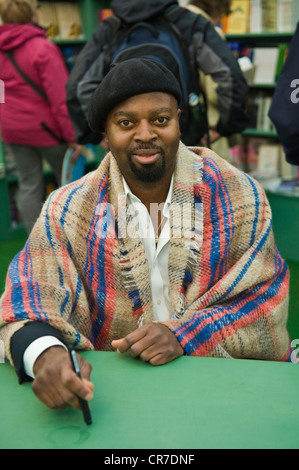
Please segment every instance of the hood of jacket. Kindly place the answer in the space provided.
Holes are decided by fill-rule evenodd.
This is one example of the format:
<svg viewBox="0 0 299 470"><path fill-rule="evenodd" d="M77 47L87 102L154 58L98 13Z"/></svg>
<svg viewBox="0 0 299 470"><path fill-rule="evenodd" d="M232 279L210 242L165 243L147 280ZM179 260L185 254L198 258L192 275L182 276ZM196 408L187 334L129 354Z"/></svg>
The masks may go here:
<svg viewBox="0 0 299 470"><path fill-rule="evenodd" d="M114 13L116 15L120 18L127 23L132 24L136 22L144 21L149 18L162 14L168 6L178 4L177 0L111 0L110 6Z"/></svg>
<svg viewBox="0 0 299 470"><path fill-rule="evenodd" d="M16 48L23 44L34 37L46 37L46 32L39 27L31 24L20 24L8 23L0 26L0 50L5 51Z"/></svg>

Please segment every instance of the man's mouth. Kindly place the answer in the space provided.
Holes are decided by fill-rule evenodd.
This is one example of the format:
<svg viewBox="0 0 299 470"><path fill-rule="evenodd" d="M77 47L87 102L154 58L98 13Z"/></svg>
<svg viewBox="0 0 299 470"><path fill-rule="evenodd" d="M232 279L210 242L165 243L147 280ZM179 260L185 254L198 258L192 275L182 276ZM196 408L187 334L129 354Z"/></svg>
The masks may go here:
<svg viewBox="0 0 299 470"><path fill-rule="evenodd" d="M160 152L155 149L141 149L137 150L132 153L132 158L134 161L144 165L151 164L155 163L159 158L160 156Z"/></svg>

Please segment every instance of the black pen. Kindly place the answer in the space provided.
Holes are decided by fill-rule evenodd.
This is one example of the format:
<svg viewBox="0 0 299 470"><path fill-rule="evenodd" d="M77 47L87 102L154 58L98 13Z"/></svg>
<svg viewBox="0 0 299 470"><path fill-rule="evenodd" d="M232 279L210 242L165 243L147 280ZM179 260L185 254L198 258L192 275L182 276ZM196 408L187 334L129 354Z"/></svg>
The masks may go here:
<svg viewBox="0 0 299 470"><path fill-rule="evenodd" d="M78 396L81 407L83 414L84 420L87 425L90 425L92 422L89 406L87 400L83 399L79 397ZM73 369L78 377L81 379L80 369L77 360L75 351L72 349L69 350Z"/></svg>

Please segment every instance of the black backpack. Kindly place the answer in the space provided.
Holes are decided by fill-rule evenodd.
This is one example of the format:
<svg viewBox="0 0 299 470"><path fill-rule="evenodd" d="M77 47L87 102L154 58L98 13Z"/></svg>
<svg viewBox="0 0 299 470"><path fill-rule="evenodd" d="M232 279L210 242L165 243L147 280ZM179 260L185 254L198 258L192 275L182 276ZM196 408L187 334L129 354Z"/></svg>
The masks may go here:
<svg viewBox="0 0 299 470"><path fill-rule="evenodd" d="M198 145L200 140L205 134L207 138L209 147L209 138L207 114L207 105L205 96L199 85L199 75L182 36L180 32L172 22L182 14L182 7L169 7L162 16L151 18L147 21L129 25L114 14L105 20L113 30L114 39L111 48L109 60L109 66L131 58L144 57L156 60L173 72L174 76L179 80L182 92L181 115L180 121L181 139L184 144L190 146Z"/></svg>

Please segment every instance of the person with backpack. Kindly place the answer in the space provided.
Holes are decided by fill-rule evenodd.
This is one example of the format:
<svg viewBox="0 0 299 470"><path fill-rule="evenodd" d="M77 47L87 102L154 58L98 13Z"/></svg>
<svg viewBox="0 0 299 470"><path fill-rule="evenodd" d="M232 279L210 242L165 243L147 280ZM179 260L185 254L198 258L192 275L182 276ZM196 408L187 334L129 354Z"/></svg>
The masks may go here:
<svg viewBox="0 0 299 470"><path fill-rule="evenodd" d="M82 380L72 370L68 348L79 350L116 351L136 357L155 366L161 366L183 355L281 361L290 361L291 352L287 324L289 275L287 265L278 252L273 238L271 210L261 186L206 147L195 147L190 149L181 142L179 125L181 92L179 83L168 69L156 61L146 58L125 60L113 67L97 88L91 100L88 116L91 129L98 135L105 131L110 150L96 170L52 193L47 201L26 245L10 264L5 291L0 301L0 337L5 343L6 356L15 368L21 382L33 379L32 390L44 404L52 408L80 407L78 396L86 400L92 399L94 391L90 379L91 365L78 354Z"/></svg>
<svg viewBox="0 0 299 470"><path fill-rule="evenodd" d="M59 48L47 39L45 31L38 26L38 4L36 0L0 0L0 14L4 24L0 26L0 78L3 82L5 87L5 100L0 105L0 121L2 140L6 149L13 157L18 177L22 218L26 229L29 234L40 212L44 198L44 184L42 164L43 159L47 160L52 168L58 185L60 186L64 154L69 146L74 152L73 159L79 154L80 146L76 145L74 130L69 117L66 102L65 84L68 76L66 68Z"/></svg>
<svg viewBox="0 0 299 470"><path fill-rule="evenodd" d="M211 77L200 72L200 86L205 94L207 101L207 110L210 133L211 144L210 148L228 161L231 161L229 146L230 148L229 138L221 136L217 133L216 128L217 123L219 120L219 111L217 89L217 84ZM208 19L214 26L216 31L225 42L225 36L220 26L219 26L224 15L227 16L231 13L231 0L190 0L186 7L190 11L197 15L201 15ZM201 143L203 145L206 145L205 137Z"/></svg>
<svg viewBox="0 0 299 470"><path fill-rule="evenodd" d="M226 136L241 132L247 126L247 117L245 111L245 101L247 94L247 86L237 61L225 43L215 31L213 25L204 16L195 14L179 6L176 0L112 0L110 6L115 14L100 24L78 57L67 83L67 102L71 119L75 128L77 142L83 144L90 142L97 143L102 139L90 131L87 120L87 110L91 96L97 86L108 72L113 63L137 56L154 58L169 68L180 81L183 97L181 105L182 111L180 120L181 138L186 145L197 145L202 137L208 135L208 127L205 96L199 88L199 71L211 76L217 85L218 106L220 115L215 127L215 135Z"/></svg>

